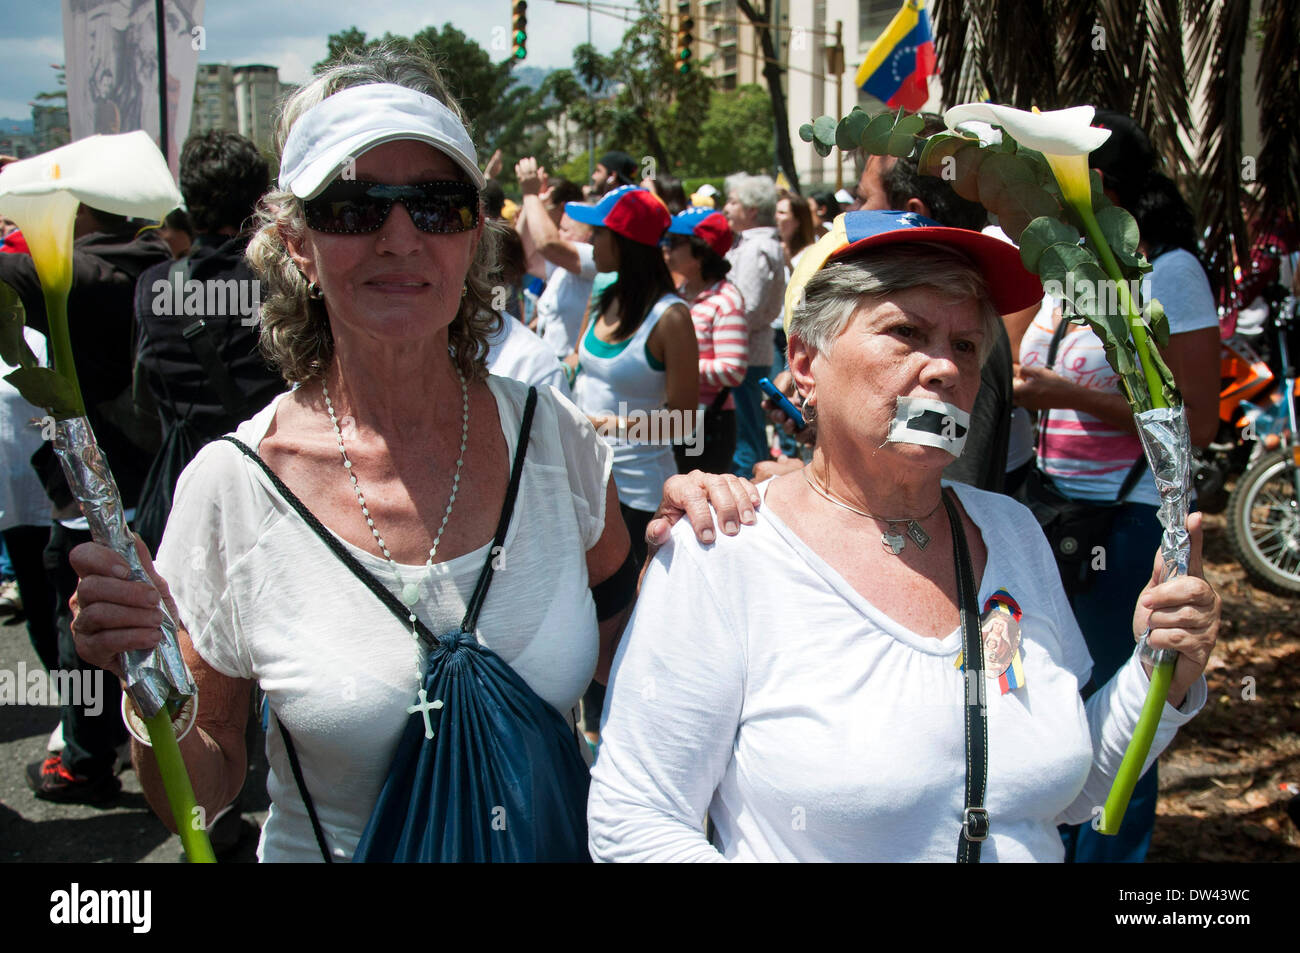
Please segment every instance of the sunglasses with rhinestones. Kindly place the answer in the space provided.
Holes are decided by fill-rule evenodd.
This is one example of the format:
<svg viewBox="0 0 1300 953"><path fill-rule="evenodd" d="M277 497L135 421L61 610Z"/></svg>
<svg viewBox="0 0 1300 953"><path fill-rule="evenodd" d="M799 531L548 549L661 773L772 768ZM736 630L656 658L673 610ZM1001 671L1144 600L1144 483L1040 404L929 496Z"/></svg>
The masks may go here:
<svg viewBox="0 0 1300 953"><path fill-rule="evenodd" d="M401 202L417 229L427 233L457 233L470 230L477 226L479 218L479 192L471 183L453 180L439 180L406 185L394 185L356 180L338 180L316 197L303 203L308 227L321 232L343 234L373 233L383 226L396 202Z"/></svg>

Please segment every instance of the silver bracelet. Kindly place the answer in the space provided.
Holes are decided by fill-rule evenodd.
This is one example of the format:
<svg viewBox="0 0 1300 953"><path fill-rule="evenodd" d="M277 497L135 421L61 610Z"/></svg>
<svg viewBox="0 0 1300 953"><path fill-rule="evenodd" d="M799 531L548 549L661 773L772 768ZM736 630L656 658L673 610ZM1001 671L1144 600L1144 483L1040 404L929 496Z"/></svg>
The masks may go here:
<svg viewBox="0 0 1300 953"><path fill-rule="evenodd" d="M152 747L144 721L131 702L127 692L123 690L121 705L123 722L132 737L146 747ZM197 695L192 695L184 703L179 713L172 718L173 727L176 733L176 739L178 743L184 738L193 727L197 719Z"/></svg>

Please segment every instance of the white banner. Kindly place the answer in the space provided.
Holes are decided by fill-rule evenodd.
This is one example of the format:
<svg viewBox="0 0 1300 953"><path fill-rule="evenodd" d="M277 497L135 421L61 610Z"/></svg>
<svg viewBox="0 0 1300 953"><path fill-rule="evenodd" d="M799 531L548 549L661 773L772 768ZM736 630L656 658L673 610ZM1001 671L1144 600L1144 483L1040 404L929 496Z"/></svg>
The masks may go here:
<svg viewBox="0 0 1300 953"><path fill-rule="evenodd" d="M110 134L142 129L160 143L160 89L158 79L158 39L155 13L157 0L62 0L70 133L73 140L97 133ZM164 0L168 113L168 142L164 150L174 175L178 174L179 148L188 133L193 102L199 51L205 47L202 23L204 0Z"/></svg>

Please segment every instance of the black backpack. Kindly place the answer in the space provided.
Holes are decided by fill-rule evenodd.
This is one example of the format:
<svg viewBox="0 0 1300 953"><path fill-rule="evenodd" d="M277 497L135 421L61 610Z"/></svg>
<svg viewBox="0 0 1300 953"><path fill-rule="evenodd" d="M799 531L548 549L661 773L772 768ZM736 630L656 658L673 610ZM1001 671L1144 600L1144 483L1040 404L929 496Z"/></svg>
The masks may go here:
<svg viewBox="0 0 1300 953"><path fill-rule="evenodd" d="M146 476L137 502L134 526L152 553L156 553L171 510L176 484L182 471L209 440L191 421L194 405L183 415L170 397L164 375L156 375L162 390L163 402L158 409L164 428L161 445ZM218 352L211 330L204 319L200 318L184 329L183 335L227 414L238 421L248 416L247 399L238 390ZM171 279L179 278L182 284L189 278L193 263L189 259L172 264ZM141 329L140 349L148 342L145 332Z"/></svg>

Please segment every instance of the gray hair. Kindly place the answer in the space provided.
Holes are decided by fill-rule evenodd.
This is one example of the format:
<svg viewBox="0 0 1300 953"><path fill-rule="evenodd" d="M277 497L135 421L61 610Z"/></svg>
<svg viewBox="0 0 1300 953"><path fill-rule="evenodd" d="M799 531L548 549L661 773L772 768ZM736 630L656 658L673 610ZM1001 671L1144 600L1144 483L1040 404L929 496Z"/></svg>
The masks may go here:
<svg viewBox="0 0 1300 953"><path fill-rule="evenodd" d="M868 249L828 263L809 280L791 316L788 332L820 351L829 353L835 341L845 330L850 319L863 304L881 300L894 293L912 288L928 288L952 300L974 299L979 309L984 335L978 352L981 365L992 351L1001 322L1001 317L990 300L984 276L968 256L948 246L925 241Z"/></svg>
<svg viewBox="0 0 1300 953"><path fill-rule="evenodd" d="M262 199L257 210L258 230L247 247L246 258L264 286L260 346L264 355L279 368L287 383L295 383L323 377L332 361L334 342L323 300L309 298L307 280L289 254L282 235L301 237L307 229L302 199L274 186ZM276 153L282 154L285 141L296 120L327 97L349 87L390 82L428 95L446 104L464 124L464 115L450 94L437 66L430 60L385 44L362 53L349 53L297 91L282 106L277 120ZM449 330L449 347L454 364L469 379L486 377L487 338L501 327L501 319L492 306L493 284L498 276L499 226L487 223L466 275L464 296Z"/></svg>
<svg viewBox="0 0 1300 953"><path fill-rule="evenodd" d="M726 177L724 184L725 191L728 198L734 198L744 207L756 211L756 223L761 226L770 226L775 224L775 215L778 198L775 182L771 177L764 175L756 176L741 172Z"/></svg>

